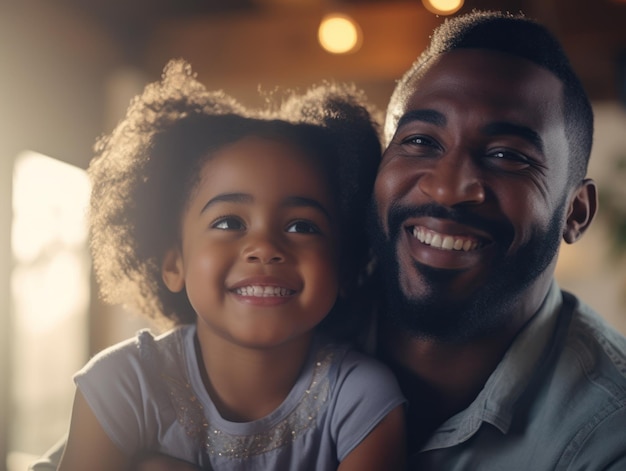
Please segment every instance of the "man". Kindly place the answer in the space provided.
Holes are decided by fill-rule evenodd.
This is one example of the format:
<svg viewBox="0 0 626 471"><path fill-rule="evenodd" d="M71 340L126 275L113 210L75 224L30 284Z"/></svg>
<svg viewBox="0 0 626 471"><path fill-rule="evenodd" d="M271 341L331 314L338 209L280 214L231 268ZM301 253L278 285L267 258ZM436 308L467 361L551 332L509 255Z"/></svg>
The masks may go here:
<svg viewBox="0 0 626 471"><path fill-rule="evenodd" d="M626 341L576 298L560 291L553 278L560 240L574 244L586 230L596 213L596 185L585 177L593 133L592 107L559 44L546 29L524 18L482 11L451 19L437 29L428 48L397 85L389 104L385 126L386 148L375 185L375 241L386 284L386 303L379 332L379 354L393 367L409 400L411 470L469 470L626 469Z"/></svg>
<svg viewBox="0 0 626 471"><path fill-rule="evenodd" d="M593 117L587 97L556 40L543 27L521 17L479 12L450 19L434 33L431 45L398 84L390 101L385 128L386 148L375 187L374 238L386 287L386 303L379 330L379 354L394 368L409 400L411 470L481 470L626 469L626 341L571 295L561 292L552 278L561 239L572 244L586 231L596 211L596 186L585 175L592 141ZM168 470L166 458L148 463Z"/></svg>

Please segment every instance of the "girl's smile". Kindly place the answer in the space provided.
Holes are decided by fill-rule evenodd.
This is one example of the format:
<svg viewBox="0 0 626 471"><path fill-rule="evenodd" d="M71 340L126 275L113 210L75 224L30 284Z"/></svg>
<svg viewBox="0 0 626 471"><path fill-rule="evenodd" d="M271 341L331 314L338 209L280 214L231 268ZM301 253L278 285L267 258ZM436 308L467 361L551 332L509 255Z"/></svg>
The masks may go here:
<svg viewBox="0 0 626 471"><path fill-rule="evenodd" d="M198 318L198 336L216 336L239 345L262 347L275 346L301 337L310 338L310 331L330 312L338 292L338 280L336 210L328 182L311 157L288 141L250 136L222 148L209 157L201 170L201 178L187 205L182 221L181 246L167 256L164 265L164 280L173 291L185 289Z"/></svg>

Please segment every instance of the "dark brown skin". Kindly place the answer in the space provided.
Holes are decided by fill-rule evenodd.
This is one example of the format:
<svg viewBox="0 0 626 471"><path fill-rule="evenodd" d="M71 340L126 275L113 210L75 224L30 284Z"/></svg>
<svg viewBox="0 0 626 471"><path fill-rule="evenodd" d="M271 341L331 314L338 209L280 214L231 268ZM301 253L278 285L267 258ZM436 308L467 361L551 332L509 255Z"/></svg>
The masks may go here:
<svg viewBox="0 0 626 471"><path fill-rule="evenodd" d="M204 384L222 417L233 422L255 421L268 415L284 401L297 380L311 345L314 329L330 311L339 290L338 237L336 209L327 181L302 150L282 141L249 136L219 150L202 166L200 182L187 203L181 222L181 243L167 251L162 266L163 283L173 292L185 291L197 315L197 351ZM77 391L67 446L59 467L60 471L81 470L86 462L94 463L92 468L100 471L137 469L150 471L195 469L192 465L160 455L149 455L134 462L120 451L108 437L81 393ZM406 454L403 406L397 406L339 464L338 471L403 469ZM262 296L257 288L275 288L287 292L279 296Z"/></svg>
<svg viewBox="0 0 626 471"><path fill-rule="evenodd" d="M560 103L561 84L552 74L522 59L487 51L465 50L446 54L422 77L402 109L392 110L402 117L407 111L432 110L438 119L430 120L414 115L399 126L385 152L375 188L379 216L384 222L391 204L415 206L433 202L449 208L464 208L491 220L508 222L515 230L505 250L505 257L514 256L522 245L532 241L533 228L544 228L557 212L557 208L563 200L567 204L558 228L564 242L574 243L588 227L596 211L596 188L592 180L585 180L576 186L568 184L568 149ZM394 369L412 406L409 412L410 448L416 451L437 426L469 405L475 398L520 330L536 312L550 286L556 261L556 256L542 273L518 295L503 327L490 335L486 334L461 343L452 343L412 336L402 329L383 324L380 333L380 354ZM395 247L400 267L400 286L405 294L419 297L430 286L414 266L413 261L457 274L447 278L446 292L452 301L462 303L489 278L495 256L496 235L446 219L429 217L408 219ZM413 226L471 244L479 240L482 245L475 250L453 251L424 245L410 235ZM532 130L542 143L539 147L519 133L493 132L493 123L514 124ZM516 158L517 152L527 160Z"/></svg>
<svg viewBox="0 0 626 471"><path fill-rule="evenodd" d="M525 60L492 51L465 49L444 54L433 60L437 61L412 87L413 92L394 113L403 117L384 154L375 187L375 198L384 233L388 236L395 229L386 227L389 209L396 204L412 207L433 203L448 208L459 208L491 221L504 222L513 228L513 235L504 251L496 235L469 225L438 217L413 217L403 221L395 251L399 266L399 287L406 296L418 298L438 283L454 305L461 305L488 280L497 257L514 257L521 247L533 242L533 230L544 230L558 213L558 208L565 200L565 210L559 224L560 234L567 243L575 242L591 222L596 210L596 187L590 179L576 186L568 182L569 152L561 106L561 82L549 72ZM410 447L416 449L434 429L473 401L519 331L537 311L550 286L557 257L516 297L503 327L490 334L480 335L459 344L412 336L402 329L382 325L380 347L382 356L393 366L412 407L408 425L412 426ZM453 250L421 243L413 234L414 229L430 236L438 235L450 244L467 245L468 250ZM416 268L416 264L447 272L450 276L434 281Z"/></svg>
<svg viewBox="0 0 626 471"><path fill-rule="evenodd" d="M551 73L521 59L489 51L465 50L444 54L418 82L402 109L392 110L402 117L409 111L428 110L430 114L414 114L399 125L385 152L375 188L379 216L384 222L391 204L417 206L433 202L449 208L463 208L489 220L505 221L513 227L513 236L504 252L506 257L514 257L521 247L533 240L533 229L546 227L562 201L566 204L559 226L563 241L574 243L587 228L596 211L596 188L592 180L585 180L575 187L568 183L568 148L560 102L561 84ZM382 324L380 334L380 355L393 367L412 406L409 413L410 449L417 449L436 427L469 405L475 398L520 330L537 311L550 286L556 261L555 256L541 274L515 298L515 309L510 311L504 325L494 333L481 335L459 344L412 336L403 329ZM429 283L415 267L414 262L456 274L446 278L445 290L452 301L462 303L489 278L499 241L493 233L441 218L421 217L406 220L395 248L399 263L399 283L404 294L418 297L429 289ZM421 243L412 234L413 227L442 237L451 236L453 243L468 244L469 250L446 250ZM495 123L506 123L531 130L540 141L540 145L518 132L493 131Z"/></svg>

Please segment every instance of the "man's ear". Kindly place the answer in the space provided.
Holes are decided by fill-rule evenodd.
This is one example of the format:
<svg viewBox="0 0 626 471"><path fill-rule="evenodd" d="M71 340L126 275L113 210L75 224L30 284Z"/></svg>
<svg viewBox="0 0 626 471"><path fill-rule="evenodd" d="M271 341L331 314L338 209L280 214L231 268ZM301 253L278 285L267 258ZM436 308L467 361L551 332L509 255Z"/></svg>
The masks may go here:
<svg viewBox="0 0 626 471"><path fill-rule="evenodd" d="M580 185L574 192L571 198L566 222L563 233L563 239L569 244L576 242L583 234L587 229L591 223L596 213L598 205L596 183L591 179L584 179Z"/></svg>
<svg viewBox="0 0 626 471"><path fill-rule="evenodd" d="M185 285L182 255L178 247L176 247L168 250L163 258L161 269L162 279L169 290L175 293L182 291Z"/></svg>

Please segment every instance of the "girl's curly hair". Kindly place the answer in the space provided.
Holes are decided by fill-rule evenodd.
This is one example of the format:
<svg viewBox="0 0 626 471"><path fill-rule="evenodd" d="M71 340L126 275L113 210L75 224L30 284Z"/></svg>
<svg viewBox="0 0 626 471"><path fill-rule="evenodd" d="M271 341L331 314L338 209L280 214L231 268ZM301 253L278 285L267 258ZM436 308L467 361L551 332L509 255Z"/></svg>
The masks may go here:
<svg viewBox="0 0 626 471"><path fill-rule="evenodd" d="M180 240L180 221L185 205L198 182L201 167L216 149L250 135L288 140L311 155L327 174L336 199L340 217L342 296L324 324L340 337L344 327L353 327L361 297L359 293L370 259L366 233L367 209L381 154L378 128L361 92L349 85L325 84L317 86L302 95L288 94L278 106L252 111L222 92L210 92L196 79L189 64L181 60L173 60L165 67L161 81L150 84L131 103L125 117L110 135L100 138L95 147L96 154L88 169L92 184L90 215L90 237L94 266L101 293L107 301L131 306L152 319L169 320L176 324L195 322L196 316L184 292L171 293L161 279L161 263L165 252Z"/></svg>

